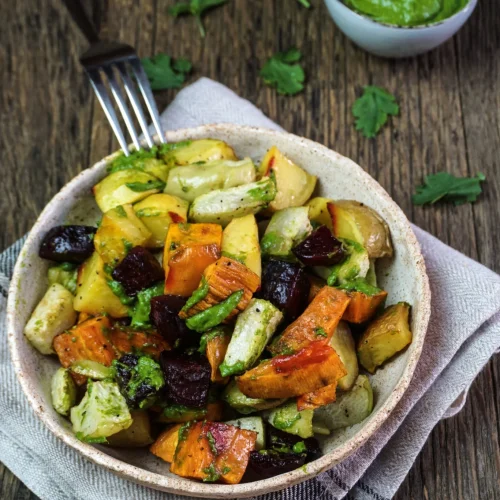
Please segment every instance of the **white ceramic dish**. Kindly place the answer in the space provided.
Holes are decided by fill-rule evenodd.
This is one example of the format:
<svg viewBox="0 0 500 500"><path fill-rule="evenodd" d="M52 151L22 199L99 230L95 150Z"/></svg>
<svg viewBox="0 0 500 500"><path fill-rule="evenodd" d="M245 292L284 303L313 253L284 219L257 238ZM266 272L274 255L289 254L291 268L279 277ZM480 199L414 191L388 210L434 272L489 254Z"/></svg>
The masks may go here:
<svg viewBox="0 0 500 500"><path fill-rule="evenodd" d="M25 324L35 306L44 293L47 285L46 276L48 263L38 257L39 244L46 231L54 225L69 222L91 222L97 220L99 213L90 191L91 187L105 175L105 160L84 171L64 187L45 208L28 237L15 268L9 295L7 315L9 344L16 372L23 389L36 414L55 435L90 460L127 479L156 489L179 494L213 498L240 498L254 496L283 488L306 480L342 461L366 441L380 426L395 407L409 384L422 349L430 313L430 291L424 263L417 240L404 214L377 182L352 161L314 142L289 134L262 129L232 125L210 125L167 133L167 140L172 141L212 137L224 140L233 146L239 156L250 156L259 160L270 146L275 145L297 163L320 178L318 193L332 198L353 199L367 204L379 212L390 226L396 258L380 262L378 269L381 286L389 291L389 303L405 300L413 305L411 325L414 340L407 350L381 368L371 378L375 395L375 407L372 415L360 424L336 433L322 441L324 456L302 468L270 479L240 485L222 485L201 483L181 478L168 472L169 465L153 456L146 450L125 450L90 445L76 439L67 420L57 414L51 406L49 386L50 377L59 364L56 359L40 355L27 341L23 334Z"/></svg>
<svg viewBox="0 0 500 500"><path fill-rule="evenodd" d="M369 52L382 57L395 58L410 57L430 51L443 43L454 35L468 19L477 5L477 0L470 0L464 8L452 16L438 23L415 27L402 27L376 22L367 17L361 15L347 7L341 0L324 0L334 21L341 31L358 46Z"/></svg>

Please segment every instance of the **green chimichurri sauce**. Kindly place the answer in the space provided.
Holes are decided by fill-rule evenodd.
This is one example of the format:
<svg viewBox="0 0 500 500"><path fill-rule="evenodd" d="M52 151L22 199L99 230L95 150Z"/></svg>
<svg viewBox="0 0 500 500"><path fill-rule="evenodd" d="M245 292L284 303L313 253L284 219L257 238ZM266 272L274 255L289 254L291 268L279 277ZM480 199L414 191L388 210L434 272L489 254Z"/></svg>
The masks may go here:
<svg viewBox="0 0 500 500"><path fill-rule="evenodd" d="M369 17L378 22L403 26L416 26L425 25L441 21L450 17L466 6L469 0L344 0L344 3L351 9Z"/></svg>

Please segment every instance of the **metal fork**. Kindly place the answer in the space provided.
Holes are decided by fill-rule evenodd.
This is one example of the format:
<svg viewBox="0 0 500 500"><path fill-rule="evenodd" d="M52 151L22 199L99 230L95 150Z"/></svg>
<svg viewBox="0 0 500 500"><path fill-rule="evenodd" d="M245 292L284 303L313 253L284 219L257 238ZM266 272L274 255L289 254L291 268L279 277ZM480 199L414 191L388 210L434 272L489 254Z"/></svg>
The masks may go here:
<svg viewBox="0 0 500 500"><path fill-rule="evenodd" d="M80 57L80 62L84 67L89 79L123 152L127 157L130 153L128 145L102 77L103 73L108 81L111 92L136 149L141 147L137 133L130 113L115 76L115 71L119 74L126 92L139 123L149 148L153 146L154 142L149 132L147 122L133 80L135 78L144 100L160 142L165 143L165 139L161 126L160 117L147 76L133 47L117 42L102 41L87 16L79 0L63 0L74 20L90 44L90 48Z"/></svg>

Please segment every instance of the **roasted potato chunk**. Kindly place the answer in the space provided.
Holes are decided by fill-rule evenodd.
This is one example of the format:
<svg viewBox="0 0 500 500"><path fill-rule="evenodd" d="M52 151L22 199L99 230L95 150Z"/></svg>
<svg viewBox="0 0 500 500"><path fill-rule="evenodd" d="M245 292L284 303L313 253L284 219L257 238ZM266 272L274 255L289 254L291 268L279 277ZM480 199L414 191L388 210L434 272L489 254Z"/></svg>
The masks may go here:
<svg viewBox="0 0 500 500"><path fill-rule="evenodd" d="M338 381L338 388L344 391L350 390L354 383L359 373L358 361L356 351L356 345L350 329L348 325L345 321L340 321L336 329L329 342L329 345L334 348L340 358L346 369L347 373L345 376Z"/></svg>
<svg viewBox="0 0 500 500"><path fill-rule="evenodd" d="M124 448L141 448L151 444L154 440L152 436L150 419L148 412L137 410L130 412L132 419L132 424L127 428L107 438L107 441L110 446Z"/></svg>
<svg viewBox="0 0 500 500"><path fill-rule="evenodd" d="M387 308L384 313L370 324L360 339L357 347L358 357L361 365L371 373L375 373L375 369L411 343L412 339L412 335L409 325L409 319L410 307L408 303L401 302Z"/></svg>
<svg viewBox="0 0 500 500"><path fill-rule="evenodd" d="M188 165L203 162L208 162L225 159L230 160L237 160L234 150L226 143L222 141L214 139L199 139L201 140L183 141L160 147L160 156L167 164L180 165Z"/></svg>

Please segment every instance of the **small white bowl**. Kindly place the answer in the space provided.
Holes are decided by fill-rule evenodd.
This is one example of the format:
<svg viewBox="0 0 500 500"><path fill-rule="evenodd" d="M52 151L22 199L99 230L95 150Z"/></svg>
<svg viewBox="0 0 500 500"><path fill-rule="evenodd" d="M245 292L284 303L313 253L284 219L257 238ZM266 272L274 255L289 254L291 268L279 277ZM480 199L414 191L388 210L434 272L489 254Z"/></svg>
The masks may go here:
<svg viewBox="0 0 500 500"><path fill-rule="evenodd" d="M377 265L380 286L389 292L389 304L404 300L412 304L411 325L413 340L409 347L370 376L375 398L373 413L361 423L335 432L322 440L323 456L304 467L275 477L251 483L232 485L201 483L170 474L168 463L159 460L146 450L119 449L85 443L76 438L67 419L57 414L52 407L50 393L50 378L60 364L55 357L43 356L28 343L23 333L28 318L47 288L47 262L37 256L43 235L53 226L65 223L93 223L101 216L90 189L106 175L106 159L82 172L62 189L45 208L28 236L15 267L8 298L7 313L8 339L15 371L23 389L35 413L56 436L91 461L124 478L146 486L171 493L210 498L247 498L284 488L311 478L344 460L374 434L394 409L410 383L422 349L430 313L430 290L423 257L417 240L405 215L379 184L354 162L323 146L295 135L258 128L221 124L167 132L168 142L190 139L217 138L230 143L240 157L261 158L271 146L275 145L292 159L319 179L317 195L340 199L355 199L377 210L390 227L395 254L393 259L380 259Z"/></svg>
<svg viewBox="0 0 500 500"><path fill-rule="evenodd" d="M411 27L404 27L376 22L369 18L359 14L349 8L340 0L324 0L334 21L341 31L358 46L367 51L378 56L390 58L398 58L414 56L430 51L443 43L453 36L463 25L468 19L477 5L477 0L470 0L464 8L452 16L439 22L423 26Z"/></svg>

